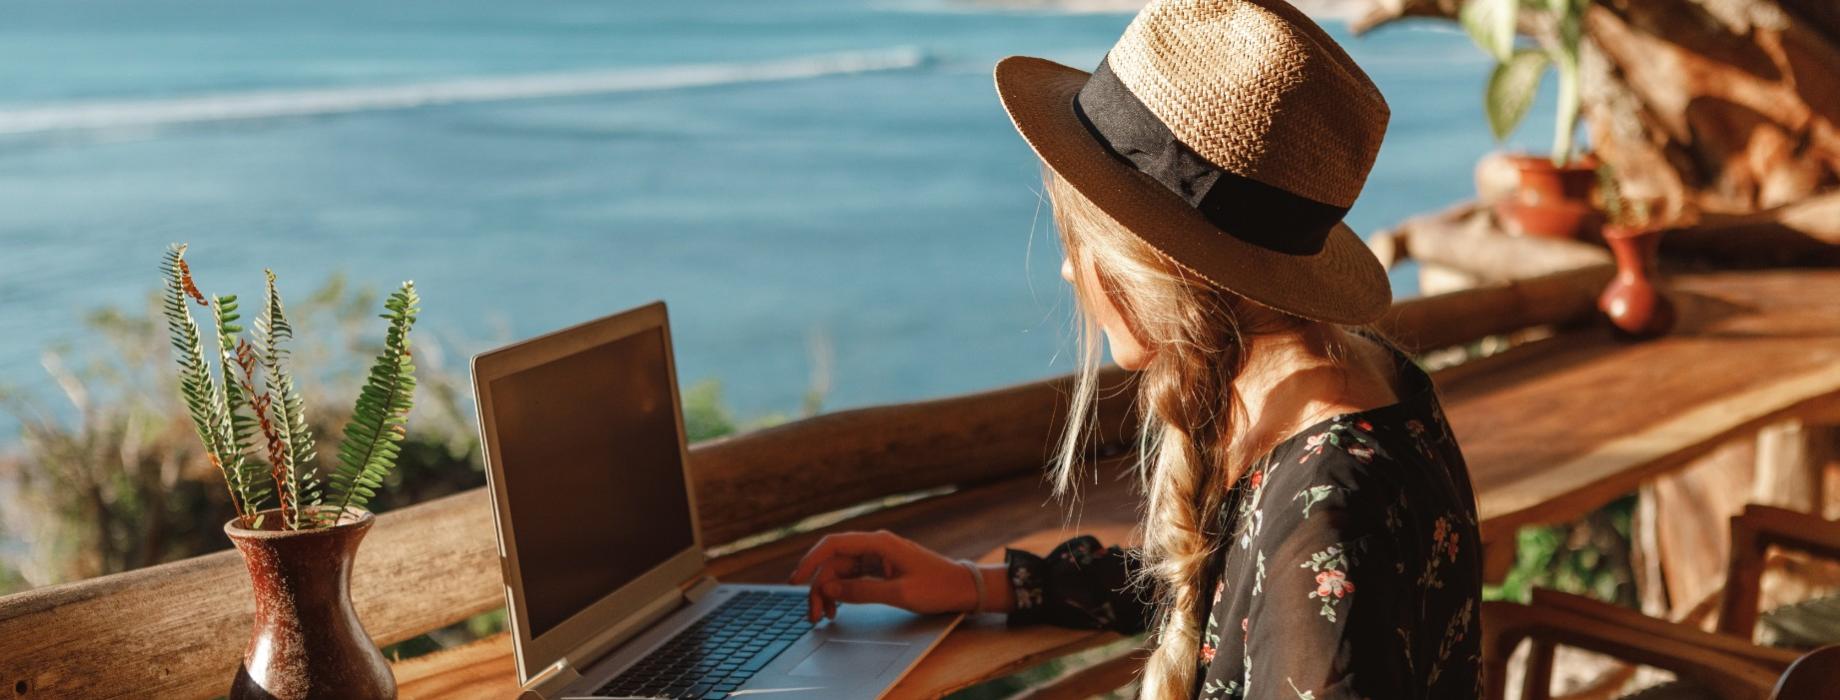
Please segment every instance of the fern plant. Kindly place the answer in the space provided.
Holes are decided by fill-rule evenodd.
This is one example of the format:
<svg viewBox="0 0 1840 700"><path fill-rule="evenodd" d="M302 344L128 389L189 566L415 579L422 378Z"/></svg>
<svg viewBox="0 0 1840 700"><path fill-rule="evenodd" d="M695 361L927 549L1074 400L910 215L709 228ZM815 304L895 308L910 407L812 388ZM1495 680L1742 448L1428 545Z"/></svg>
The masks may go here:
<svg viewBox="0 0 1840 700"><path fill-rule="evenodd" d="M185 257L187 246L175 243L166 252L162 270L166 277L162 304L178 368L180 394L207 456L222 475L239 522L246 527L262 528L272 509L281 530L328 527L365 508L396 463L410 413L415 382L409 335L420 309L413 282L405 282L387 299L383 316L388 322L384 345L376 359L343 434L335 468L324 480L313 467L317 457L305 410L288 365L287 344L294 336L272 271L265 271L267 285L262 312L253 322L249 338L245 338L236 295L205 296L198 288ZM191 305L211 307L217 356L208 360L201 330L192 315ZM253 444L258 433L263 440L258 451Z"/></svg>

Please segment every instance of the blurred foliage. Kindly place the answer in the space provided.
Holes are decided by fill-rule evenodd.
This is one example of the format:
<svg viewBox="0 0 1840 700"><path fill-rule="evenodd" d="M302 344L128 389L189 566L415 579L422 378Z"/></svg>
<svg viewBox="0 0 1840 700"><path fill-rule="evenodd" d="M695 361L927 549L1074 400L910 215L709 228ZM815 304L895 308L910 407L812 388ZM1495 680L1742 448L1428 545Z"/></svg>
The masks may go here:
<svg viewBox="0 0 1840 700"><path fill-rule="evenodd" d="M20 422L19 444L0 458L0 594L139 568L229 548L222 526L235 516L217 470L209 464L188 421L173 372L159 295L155 292L140 309L102 308L86 316L82 342L47 348L42 364L62 393L59 401L0 387L0 406ZM442 343L429 333L417 338L418 401L399 460L369 508L382 512L482 486L486 480L465 377L449 368ZM292 353L304 396L351 396L365 376L365 361L382 347L372 322L380 295L335 276L289 308L294 326L314 329L298 338ZM708 378L684 388L682 396L688 439L705 440L817 414L827 391L828 343L814 335L813 381L798 410L740 420L724 404L720 382ZM502 607L384 649L389 658L408 658L504 631L507 616ZM308 407L321 455L337 454L334 444L351 406L316 403Z"/></svg>
<svg viewBox="0 0 1840 700"><path fill-rule="evenodd" d="M1550 526L1524 527L1517 534L1516 562L1500 585L1485 587L1484 599L1528 602L1533 588L1538 587L1582 595L1633 608L1639 605L1634 577L1631 533L1636 497L1631 495L1617 500L1573 523Z"/></svg>
<svg viewBox="0 0 1840 700"><path fill-rule="evenodd" d="M17 450L0 458L0 563L0 593L134 569L229 547L221 526L235 515L187 420L171 368L171 359L157 293L138 309L103 308L86 316L82 342L47 348L41 361L63 394L61 403L15 390L0 391L0 402L21 424ZM428 373L401 462L372 508L380 511L484 484L476 439L464 400L464 380L445 370L441 345L432 338L423 338L417 357ZM334 276L295 305L294 323L315 331L300 338L293 353L304 393L310 396L350 396L364 376L365 360L380 350L380 339L367 333L379 295ZM329 403L310 406L321 455L337 454L332 444L351 407Z"/></svg>

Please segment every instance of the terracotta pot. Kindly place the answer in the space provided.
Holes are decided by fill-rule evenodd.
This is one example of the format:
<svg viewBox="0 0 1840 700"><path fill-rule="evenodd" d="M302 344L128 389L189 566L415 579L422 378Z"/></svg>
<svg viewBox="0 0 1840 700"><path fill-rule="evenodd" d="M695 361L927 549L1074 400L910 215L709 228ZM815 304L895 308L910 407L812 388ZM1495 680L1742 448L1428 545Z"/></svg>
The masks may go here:
<svg viewBox="0 0 1840 700"><path fill-rule="evenodd" d="M1603 236L1613 253L1617 267L1616 275L1600 296L1598 305L1621 335L1631 338L1645 338L1663 334L1672 328L1676 319L1675 310L1670 300L1659 291L1656 269L1659 242L1663 231L1657 228L1608 225L1603 228Z"/></svg>
<svg viewBox="0 0 1840 700"><path fill-rule="evenodd" d="M342 524L326 529L281 530L278 510L263 511L264 527L251 530L234 519L223 528L245 559L256 603L254 630L228 697L232 700L257 699L295 700L313 698L380 699L397 697L394 677L383 655L365 632L350 600L350 576L357 547L375 520L369 512L356 511Z"/></svg>
<svg viewBox="0 0 1840 700"><path fill-rule="evenodd" d="M1518 174L1517 187L1494 203L1496 213L1507 225L1511 232L1529 235L1569 239L1589 238L1602 223L1601 215L1590 200L1596 181L1596 160L1590 156L1583 156L1562 167L1554 165L1547 157L1513 153L1505 158Z"/></svg>

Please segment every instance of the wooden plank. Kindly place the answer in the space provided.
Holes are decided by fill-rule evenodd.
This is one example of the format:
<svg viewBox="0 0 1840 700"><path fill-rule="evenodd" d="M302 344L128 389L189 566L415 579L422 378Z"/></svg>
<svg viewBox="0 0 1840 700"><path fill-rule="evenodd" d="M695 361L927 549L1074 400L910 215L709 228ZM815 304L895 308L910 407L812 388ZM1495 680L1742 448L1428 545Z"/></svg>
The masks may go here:
<svg viewBox="0 0 1840 700"><path fill-rule="evenodd" d="M511 639L507 633L499 633L465 645L398 662L393 665L400 700L418 700L428 698L440 698L446 700L503 700L519 693Z"/></svg>
<svg viewBox="0 0 1840 700"><path fill-rule="evenodd" d="M1622 343L1600 328L1579 330L1510 350L1439 378L1440 390L1449 419L1464 449L1481 502L1485 540L1501 540L1521 525L1570 519L1634 489L1642 480L1678 466L1707 448L1769 423L1827 408L1840 390L1840 272L1794 272L1700 274L1675 279L1673 295L1683 318L1674 335L1643 343Z"/></svg>
<svg viewBox="0 0 1840 700"><path fill-rule="evenodd" d="M968 617L890 693L890 700L937 698L982 682L1019 672L1049 660L1122 639L1117 633L1076 630L1047 626L1010 627L1002 614L986 614ZM1077 530L1060 527L1038 530L1006 542L1009 547L1040 553L1048 551L1061 542L1077 534L1093 534L1105 545L1134 542L1127 535L1133 527L1132 510L1109 510L1102 521L1090 521ZM978 558L982 563L1002 563L1005 552L999 547ZM1116 509L1119 500L1135 500L1127 497L1107 500ZM1118 496L1115 483L1111 496Z"/></svg>
<svg viewBox="0 0 1840 700"><path fill-rule="evenodd" d="M1038 474L1058 443L1070 392L1069 378L1064 377L966 396L837 412L735 437L698 444L692 455L699 505L706 544L721 543L885 496L954 484L976 483L1019 474ZM1102 438L1095 447L1106 451L1129 443L1131 433L1127 420L1133 392L1102 389L1099 410ZM1113 368L1103 374L1101 387L1115 388L1127 382L1129 374Z"/></svg>
<svg viewBox="0 0 1840 700"><path fill-rule="evenodd" d="M1135 522L1135 499L1129 479L1120 479L1120 464L1114 461L1101 468L1102 479L1084 495L1082 518L1070 523L1066 508L1050 501L1047 487L1037 477L1018 477L873 513L711 561L711 573L726 582L781 583L803 553L822 536L832 531L890 529L950 556L1001 562L1003 545L1041 552L1076 534L1093 534L1106 543L1126 542ZM1010 628L1001 614L967 617L898 687L890 698L934 698L982 681L1007 675L1056 657L1119 639L1119 635L1042 626ZM502 636L395 665L405 697L507 697L516 691L509 640Z"/></svg>
<svg viewBox="0 0 1840 700"><path fill-rule="evenodd" d="M841 412L738 438L699 443L691 453L706 541L716 543L893 493L1025 473L1037 481L1063 400L1065 378L949 399ZM48 696L109 697L149 693L175 697L206 697L222 692L241 657L254 612L242 561L233 551L0 598L0 681ZM382 645L401 641L504 604L488 495L480 489L381 515L357 557L352 598L369 634ZM1101 416L1122 416L1129 397L1126 391L1100 404ZM1120 443L1122 420L1110 419L1111 437L1100 446ZM1114 384L1127 376L1113 369L1105 377Z"/></svg>
<svg viewBox="0 0 1840 700"><path fill-rule="evenodd" d="M1509 235L1495 227L1493 213L1471 202L1441 212L1410 218L1393 229L1376 234L1371 241L1389 265L1407 258L1437 268L1450 270L1481 280L1496 281L1529 278L1586 267L1608 264L1612 259L1605 248L1581 242L1541 237Z"/></svg>
<svg viewBox="0 0 1840 700"><path fill-rule="evenodd" d="M1598 265L1518 280L1490 283L1397 304L1377 325L1387 336L1409 351L1423 352L1535 326L1570 324L1589 317L1594 313L1596 298L1613 273L1609 265Z"/></svg>
<svg viewBox="0 0 1840 700"><path fill-rule="evenodd" d="M1600 330L1572 331L1439 376L1448 414L1465 448L1481 501L1484 538L1498 543L1518 525L1575 517L1633 488L1641 479L1677 464L1700 447L1804 410L1832 411L1840 386L1840 272L1689 276L1675 281L1683 321L1679 333L1636 346L1619 343ZM951 484L989 484L859 518L851 527L890 527L956 556L976 556L1025 533L1061 526L1066 513L1047 504L1038 472L1053 431L1059 387L1042 383L954 399L850 412L693 449L692 459L711 543L899 490ZM250 610L241 564L231 553L0 598L0 683L22 683L41 696L112 697L126 694L195 697L219 693L247 638ZM483 492L473 492L383 515L361 553L353 593L370 632L387 644L502 604L489 512ZM1457 342L1516 323L1573 319L1590 306L1587 279L1577 277L1552 286L1511 285L1401 303L1390 321L1421 345ZM789 539L715 562L731 580L777 580L811 537ZM1104 480L1089 496L1073 531L1103 521L1134 523L1136 504L1125 485ZM1012 647L1017 638L992 632L995 648ZM1052 643L1026 653L1060 653Z"/></svg>
<svg viewBox="0 0 1840 700"><path fill-rule="evenodd" d="M1764 427L1757 434L1755 475L1750 503L1779 506L1803 512L1820 513L1824 472L1831 459L1836 436L1833 427L1805 424L1798 419Z"/></svg>
<svg viewBox="0 0 1840 700"><path fill-rule="evenodd" d="M27 688L31 698L210 697L226 692L250 635L254 607L240 555L229 551L67 585L47 587L0 598L0 678L9 688ZM380 516L357 555L352 584L354 604L368 631L381 645L404 640L504 604L485 493L474 490Z"/></svg>

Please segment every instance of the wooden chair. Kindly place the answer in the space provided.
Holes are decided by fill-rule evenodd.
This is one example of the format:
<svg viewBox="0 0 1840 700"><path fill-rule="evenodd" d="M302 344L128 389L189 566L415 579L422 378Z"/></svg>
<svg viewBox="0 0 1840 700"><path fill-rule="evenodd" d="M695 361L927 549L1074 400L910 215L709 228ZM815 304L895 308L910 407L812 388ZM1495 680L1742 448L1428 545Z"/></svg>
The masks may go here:
<svg viewBox="0 0 1840 700"><path fill-rule="evenodd" d="M1790 666L1774 689L1773 700L1796 700L1806 698L1825 698L1840 694L1840 645L1830 645L1818 649L1803 656Z"/></svg>
<svg viewBox="0 0 1840 700"><path fill-rule="evenodd" d="M1731 555L1716 631L1712 634L1686 624L1649 617L1632 610L1583 597L1536 589L1530 605L1487 603L1483 606L1485 664L1489 675L1488 698L1505 698L1507 658L1524 639L1533 641L1520 696L1525 700L1544 700L1549 697L1555 646L1570 646L1673 672L1684 681L1640 693L1640 698L1693 697L1752 698L1824 697L1799 691L1817 687L1830 696L1840 693L1840 650L1829 646L1803 656L1798 650L1755 644L1752 637L1761 616L1777 640L1806 643L1840 643L1840 599L1820 598L1759 614L1760 583L1769 547L1775 546L1840 560L1840 523L1781 508L1752 505L1731 520Z"/></svg>

